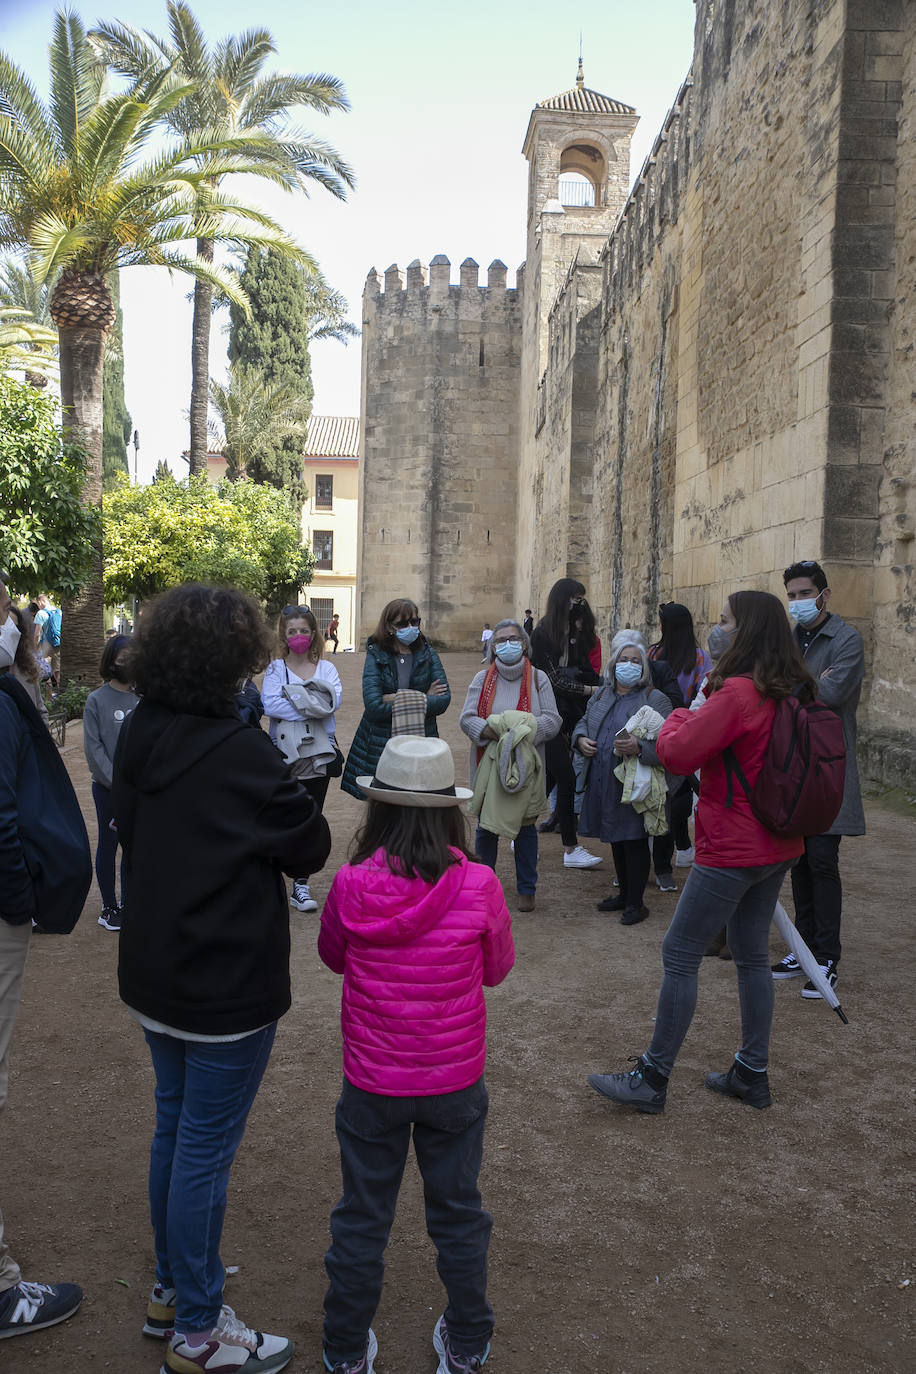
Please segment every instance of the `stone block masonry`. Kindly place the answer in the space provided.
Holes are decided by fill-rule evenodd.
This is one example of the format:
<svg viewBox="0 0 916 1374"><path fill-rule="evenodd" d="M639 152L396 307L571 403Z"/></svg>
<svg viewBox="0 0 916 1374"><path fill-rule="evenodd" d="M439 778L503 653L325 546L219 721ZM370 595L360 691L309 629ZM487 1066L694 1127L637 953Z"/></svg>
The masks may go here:
<svg viewBox="0 0 916 1374"><path fill-rule="evenodd" d="M426 267L414 260L404 274L394 265L384 273L384 290L376 272L369 273L363 299L363 359L359 590L358 617L361 644L375 627L381 607L393 597L408 596L419 605L427 635L451 649L477 645L484 620L494 622L513 610L520 330L518 292L506 287L507 267L498 260L489 266L486 285L478 285L479 266L469 258L460 266L460 285L451 285L451 263L440 254Z"/></svg>

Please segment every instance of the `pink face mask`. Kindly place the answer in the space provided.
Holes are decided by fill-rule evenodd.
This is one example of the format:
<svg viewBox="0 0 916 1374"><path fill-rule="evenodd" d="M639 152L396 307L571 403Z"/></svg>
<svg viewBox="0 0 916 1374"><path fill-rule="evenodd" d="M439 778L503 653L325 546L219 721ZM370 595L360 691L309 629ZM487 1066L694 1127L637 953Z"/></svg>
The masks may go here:
<svg viewBox="0 0 916 1374"><path fill-rule="evenodd" d="M290 650L295 654L303 654L309 651L312 641L312 634L296 634L288 635L287 640L287 644Z"/></svg>

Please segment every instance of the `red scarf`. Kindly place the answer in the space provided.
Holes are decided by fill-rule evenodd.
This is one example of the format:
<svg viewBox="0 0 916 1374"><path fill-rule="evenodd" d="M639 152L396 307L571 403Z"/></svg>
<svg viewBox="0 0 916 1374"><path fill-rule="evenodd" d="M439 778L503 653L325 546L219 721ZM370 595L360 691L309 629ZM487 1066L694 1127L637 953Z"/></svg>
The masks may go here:
<svg viewBox="0 0 916 1374"><path fill-rule="evenodd" d="M498 678L497 665L493 661L486 674L481 689L477 707L477 716L486 720L492 712L492 707L496 692ZM520 685L520 692L516 709L531 713L531 663L526 657ZM477 760L478 766L485 751L486 746L477 745Z"/></svg>

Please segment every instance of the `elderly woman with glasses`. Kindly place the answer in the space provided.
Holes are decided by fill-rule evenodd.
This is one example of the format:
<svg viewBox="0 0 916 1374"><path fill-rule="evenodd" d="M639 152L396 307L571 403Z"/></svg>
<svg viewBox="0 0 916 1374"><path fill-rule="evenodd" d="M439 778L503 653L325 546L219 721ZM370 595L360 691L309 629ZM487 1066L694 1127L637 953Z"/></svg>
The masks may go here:
<svg viewBox="0 0 916 1374"><path fill-rule="evenodd" d="M341 782L342 789L360 800L366 799L357 782L357 777L374 775L377 762L393 731L393 705L399 692L414 692L422 705L422 722L417 732L430 737L438 737L437 718L451 705L450 689L440 659L421 630L421 619L417 605L407 598L395 598L383 608L376 629L368 639L362 685L364 711L351 746Z"/></svg>
<svg viewBox="0 0 916 1374"><path fill-rule="evenodd" d="M621 911L620 924L633 925L645 919L649 913L643 901L650 865L649 845L643 816L629 803L623 801L623 785L614 772L623 758L636 757L649 766L660 766L653 740L633 738L626 729L627 722L642 706L648 706L666 719L673 709L670 698L652 686L652 674L643 638L637 631L623 630L614 635L604 676L606 686L591 699L585 713L573 731L573 746L588 763L588 777L580 818L580 833L611 844L620 895L612 894L597 905L600 912Z"/></svg>
<svg viewBox="0 0 916 1374"><path fill-rule="evenodd" d="M459 724L470 740L470 784L473 788L480 757L488 742L498 737L488 723L490 717L506 711L524 711L535 717L538 726L533 741L540 757L542 769L546 775L545 744L557 736L563 724L547 674L531 666L529 636L518 622L506 618L497 624L487 645L485 660L487 667L476 674L469 687ZM534 910L537 880L538 838L536 824L521 825L514 839L514 849L519 911ZM498 849L498 835L478 824L475 843L475 852L488 866L495 869Z"/></svg>

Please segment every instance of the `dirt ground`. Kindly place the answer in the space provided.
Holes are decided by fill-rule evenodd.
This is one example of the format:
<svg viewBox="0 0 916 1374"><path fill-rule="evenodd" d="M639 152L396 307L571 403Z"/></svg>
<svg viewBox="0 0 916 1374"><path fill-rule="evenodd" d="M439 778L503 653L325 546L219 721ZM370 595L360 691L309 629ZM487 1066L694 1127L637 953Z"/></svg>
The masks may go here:
<svg viewBox="0 0 916 1374"><path fill-rule="evenodd" d="M915 1370L913 1212L913 821L872 804L867 838L844 841L844 952L839 990L851 1023L845 1027L823 1003L801 1000L798 980L777 985L771 1067L773 1109L759 1113L703 1089L705 1072L728 1067L740 1021L733 965L705 960L697 1015L676 1067L663 1117L628 1114L587 1088L586 1073L620 1068L649 1042L660 973L659 944L677 898L651 888L649 920L632 929L593 909L611 886L610 853L596 872L563 872L559 838L543 837L536 912L514 917L517 967L490 996L488 1083L492 1099L481 1187L495 1219L489 1275L497 1325L489 1367L495 1374L753 1371L854 1373ZM87 1296L74 1321L0 1346L3 1374L154 1373L164 1351L139 1333L154 1266L145 1195L146 1157L153 1119L153 1076L141 1033L119 1004L116 979L117 937L97 926L100 901L95 887L73 936L33 938L0 1143L0 1191L9 1240L27 1279L79 1281ZM290 1370L318 1374L328 1215L340 1188L332 1112L340 1080L339 981L316 957L317 918L291 911L293 998L234 1168L223 1245L224 1262L239 1267L226 1296L248 1323L293 1337L298 1349ZM410 1165L391 1242L384 1296L376 1320L379 1374L433 1374L431 1332L445 1302L424 1228L418 1174ZM332 860L312 886L320 900L342 861L361 808L334 784L326 811L335 837ZM457 716L478 656L445 656L455 701L440 723L464 777L466 751ZM339 655L344 694L339 736L348 745L359 716L362 655ZM69 729L65 754L95 840L94 816L78 726ZM514 878L506 845L499 868L514 910Z"/></svg>

